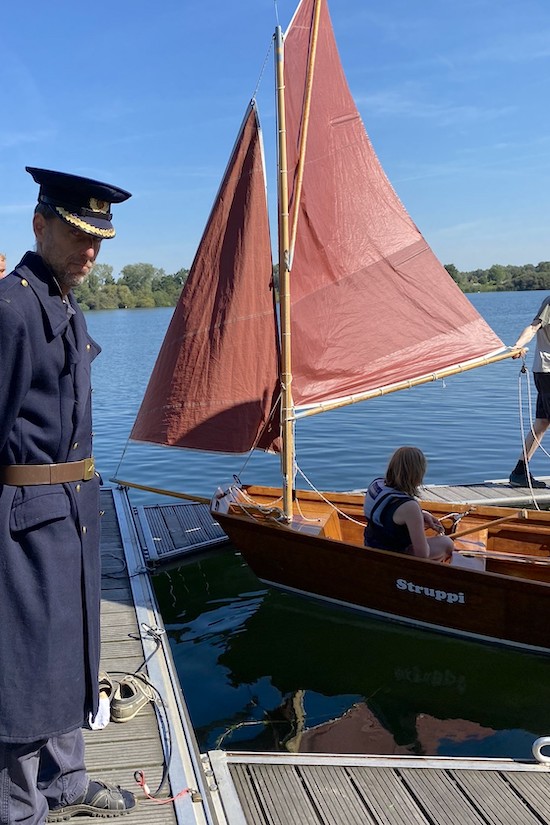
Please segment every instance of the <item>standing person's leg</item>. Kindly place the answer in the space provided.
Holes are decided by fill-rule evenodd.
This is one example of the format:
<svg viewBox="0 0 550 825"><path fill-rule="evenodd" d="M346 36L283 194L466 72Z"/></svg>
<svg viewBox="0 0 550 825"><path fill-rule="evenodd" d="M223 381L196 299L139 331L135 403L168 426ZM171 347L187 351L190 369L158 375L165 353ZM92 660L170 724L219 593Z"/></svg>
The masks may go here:
<svg viewBox="0 0 550 825"><path fill-rule="evenodd" d="M37 778L39 770L41 749L45 743L45 739L38 742L21 744L13 744L0 742L0 825L44 825L48 812L48 805L44 797L37 788Z"/></svg>
<svg viewBox="0 0 550 825"><path fill-rule="evenodd" d="M115 816L127 813L135 807L136 801L132 793L122 788L88 778L84 762L84 738L81 728L61 736L51 738L43 748L38 779L38 787L48 802L49 808L48 822L61 822L74 815L83 814L94 816Z"/></svg>
<svg viewBox="0 0 550 825"><path fill-rule="evenodd" d="M69 805L86 792L88 781L84 760L85 745L82 730L77 729L66 734L54 737L48 740L42 749L40 756L40 763L38 775L38 788L46 799L50 809Z"/></svg>
<svg viewBox="0 0 550 825"><path fill-rule="evenodd" d="M525 448L511 474L509 479L511 484L518 486L531 486L535 488L545 488L546 484L542 481L535 479L529 472L525 459L529 462L542 440L550 424L550 373L542 373L534 372L533 377L537 391L536 418L529 433L525 439Z"/></svg>
<svg viewBox="0 0 550 825"><path fill-rule="evenodd" d="M549 426L550 422L547 418L543 418L537 417L534 422L531 430L526 440L525 449L528 461L529 461L539 446L541 446L541 442Z"/></svg>

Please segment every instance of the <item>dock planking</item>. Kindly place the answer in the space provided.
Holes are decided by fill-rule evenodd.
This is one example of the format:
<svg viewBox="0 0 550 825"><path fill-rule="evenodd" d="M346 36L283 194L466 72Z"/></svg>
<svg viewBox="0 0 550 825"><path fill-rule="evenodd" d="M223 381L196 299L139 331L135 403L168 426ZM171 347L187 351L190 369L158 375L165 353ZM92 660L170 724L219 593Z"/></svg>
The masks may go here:
<svg viewBox="0 0 550 825"><path fill-rule="evenodd" d="M141 668L162 697L156 704L150 703L133 719L123 723L110 722L102 731L85 730L87 768L92 778L100 778L133 791L139 801L136 809L124 820L133 825L218 825L207 799L209 793L200 765L200 758L185 709L182 705L173 674L173 663L162 632L152 637L143 627L155 630L162 624L157 615L149 579L141 555L132 553L137 544L133 531L130 509L125 496L115 505L116 491L104 487L101 491L101 552L102 568L101 633L102 643L101 666L115 681ZM135 771L142 771L151 793L158 796L159 802L148 800L134 778ZM78 823L97 822L95 818L79 816ZM168 763L169 767L163 787L158 792ZM174 802L167 800L183 792Z"/></svg>
<svg viewBox="0 0 550 825"><path fill-rule="evenodd" d="M194 502L187 502L182 504L144 505L134 508L135 524L145 564L152 569L159 564L168 562L175 558L180 558L220 544L227 543L228 539L220 526L213 517L207 504Z"/></svg>
<svg viewBox="0 0 550 825"><path fill-rule="evenodd" d="M479 483L459 485L426 485L420 488L420 499L440 502L477 505L488 505L514 507L548 509L550 505L550 487L533 489L513 486L506 480L490 480ZM545 482L550 486L550 478L543 478Z"/></svg>
<svg viewBox="0 0 550 825"><path fill-rule="evenodd" d="M377 757L321 754L279 754L212 751L209 756L222 799L231 817L227 821L234 825L384 825L407 823L418 825L541 825L550 822L550 805L548 799L550 772L546 766L503 759L467 759L432 757Z"/></svg>

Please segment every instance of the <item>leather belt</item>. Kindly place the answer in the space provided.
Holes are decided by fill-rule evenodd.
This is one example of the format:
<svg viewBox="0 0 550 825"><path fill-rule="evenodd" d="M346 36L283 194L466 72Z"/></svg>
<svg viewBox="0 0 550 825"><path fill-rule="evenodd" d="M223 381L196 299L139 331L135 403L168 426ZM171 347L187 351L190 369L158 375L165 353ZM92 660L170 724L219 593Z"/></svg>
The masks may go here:
<svg viewBox="0 0 550 825"><path fill-rule="evenodd" d="M79 461L55 464L23 465L12 465L0 466L0 484L15 486L44 485L78 481L88 481L94 476L95 470L94 458L90 457Z"/></svg>

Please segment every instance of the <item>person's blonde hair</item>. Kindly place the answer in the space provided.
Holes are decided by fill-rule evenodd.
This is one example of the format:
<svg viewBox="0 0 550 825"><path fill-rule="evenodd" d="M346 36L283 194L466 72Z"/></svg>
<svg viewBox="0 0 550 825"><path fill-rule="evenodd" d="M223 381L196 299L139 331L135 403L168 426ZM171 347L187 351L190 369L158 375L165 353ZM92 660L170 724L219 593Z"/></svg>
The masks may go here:
<svg viewBox="0 0 550 825"><path fill-rule="evenodd" d="M395 451L391 457L388 465L385 478L387 485L413 496L418 495L418 488L422 482L427 468L427 461L425 456L421 450L415 447L407 446L402 446Z"/></svg>

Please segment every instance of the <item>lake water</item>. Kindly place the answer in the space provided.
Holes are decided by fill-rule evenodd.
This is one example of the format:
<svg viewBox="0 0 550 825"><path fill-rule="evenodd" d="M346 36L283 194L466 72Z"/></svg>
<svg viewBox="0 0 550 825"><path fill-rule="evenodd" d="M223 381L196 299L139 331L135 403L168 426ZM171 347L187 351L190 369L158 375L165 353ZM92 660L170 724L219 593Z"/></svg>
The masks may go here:
<svg viewBox="0 0 550 825"><path fill-rule="evenodd" d="M497 649L374 621L273 590L261 585L232 547L160 571L153 579L183 689L202 750L213 747L378 753L412 753L529 758L534 737L550 734L550 660ZM521 362L510 360L425 386L299 422L297 433L297 464L317 488L343 490L363 487L385 468L390 453L400 444L416 444L429 456L427 483L464 483L507 477L521 449L521 421L527 427L535 393L530 376L520 374ZM278 483L278 461L273 456L255 455L246 465L243 456L215 456L128 443L128 437L171 314L171 309L88 312L89 331L104 349L94 365L94 451L105 484L115 475L140 484L209 496L215 487L238 473L243 481ZM531 320L546 292L479 293L468 297L503 340L509 346ZM550 458L540 449L531 464L534 474L550 475ZM132 492L134 503L151 503L159 498L143 492Z"/></svg>

